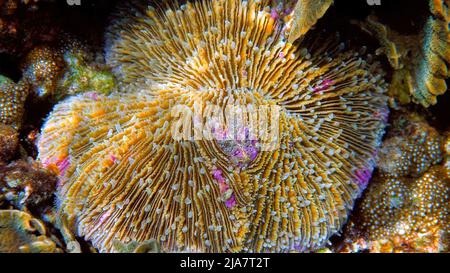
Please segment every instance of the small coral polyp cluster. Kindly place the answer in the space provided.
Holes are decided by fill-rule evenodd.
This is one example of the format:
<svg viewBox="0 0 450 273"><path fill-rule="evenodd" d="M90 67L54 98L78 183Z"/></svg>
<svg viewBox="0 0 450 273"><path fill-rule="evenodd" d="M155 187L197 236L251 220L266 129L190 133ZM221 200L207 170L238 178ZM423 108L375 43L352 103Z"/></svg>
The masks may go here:
<svg viewBox="0 0 450 273"><path fill-rule="evenodd" d="M401 252L433 252L448 251L448 247L450 235L450 185L449 166L450 152L443 147L449 143L450 137L441 135L422 118L416 114L405 114L396 118L393 123L393 129L383 144L380 154L379 170L372 180L371 184L362 201L355 209L353 218L347 226L344 236L346 243L342 251Z"/></svg>
<svg viewBox="0 0 450 273"><path fill-rule="evenodd" d="M342 227L355 200L366 186L371 175L387 118L387 98L384 94L386 86L378 63L370 63L357 51L347 48L334 38L321 39L305 38L302 42L287 43L283 27L265 1L203 0L172 7L122 8L108 34L107 63L113 68L122 90L108 95L88 93L71 97L55 106L44 126L39 141L39 158L42 163L59 174L60 183L57 193L57 211L60 224L78 236L83 237L102 252L118 251L115 246L133 245L156 239L162 251L231 252L266 252L311 251L324 246L330 237ZM273 149L262 149L259 140L241 142L237 140L174 140L172 128L178 121L171 113L174 108L181 105L194 111L194 103L200 101L203 108L212 103L224 111L228 104L249 105L256 107L281 107L276 125L279 130L278 145Z"/></svg>

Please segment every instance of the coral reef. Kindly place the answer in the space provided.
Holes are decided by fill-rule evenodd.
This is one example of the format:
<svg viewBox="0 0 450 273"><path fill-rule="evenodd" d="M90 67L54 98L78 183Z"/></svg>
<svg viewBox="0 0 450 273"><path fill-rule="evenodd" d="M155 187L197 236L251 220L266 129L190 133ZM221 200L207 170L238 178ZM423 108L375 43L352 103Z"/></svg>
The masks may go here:
<svg viewBox="0 0 450 273"><path fill-rule="evenodd" d="M32 207L37 207L50 199L55 191L57 182L57 178L41 167L38 163L34 162L17 161L7 165L2 165L0 162L0 202L5 201L17 208Z"/></svg>
<svg viewBox="0 0 450 273"><path fill-rule="evenodd" d="M444 138L416 114L401 115L397 120L397 125L407 123L414 128L414 132L406 130L402 132L403 126L398 127L389 134L393 135L384 142L382 150L389 150L387 157L381 159L381 163L391 165L387 168L381 168L372 181L362 201L356 208L353 216L344 233L344 243L339 251L402 252L433 252L448 251L450 244L450 223L449 219L450 207L450 181L448 161L448 155L443 163L439 164L444 157Z"/></svg>
<svg viewBox="0 0 450 273"><path fill-rule="evenodd" d="M448 66L450 62L450 31L449 29L450 17L449 11L450 1L446 0L430 0L430 13L432 14L426 22L421 32L416 35L402 35L392 30L387 26L377 21L376 17L370 16L365 23L361 25L370 33L374 34L380 41L382 47L379 52L386 54L391 65L395 69L389 92L390 95L397 98L401 104L409 103L412 97L414 101L421 104L426 107L436 104L438 96L446 92L447 88L445 79L449 77Z"/></svg>
<svg viewBox="0 0 450 273"><path fill-rule="evenodd" d="M43 46L33 49L27 56L22 65L23 69L24 81L30 83L32 93L39 98L47 98L57 101L69 95L73 95L85 92L109 93L115 86L115 80L113 76L105 67L101 66L98 62L94 62L93 58L86 47L79 42L74 40L69 40L59 47Z"/></svg>
<svg viewBox="0 0 450 273"><path fill-rule="evenodd" d="M23 71L24 79L31 84L33 92L37 94L40 98L48 95L54 93L57 87L57 79L61 78L64 71L64 62L62 54L53 48L41 46L33 49L25 58L23 66Z"/></svg>
<svg viewBox="0 0 450 273"><path fill-rule="evenodd" d="M4 162L9 162L7 161L11 160L18 150L19 144L19 139L18 132L11 127L9 126L0 124L0 164Z"/></svg>
<svg viewBox="0 0 450 273"><path fill-rule="evenodd" d="M0 75L0 123L11 126L16 129L20 128L23 120L24 111L24 104L29 92L29 88L27 84L22 82L17 84L8 78Z"/></svg>
<svg viewBox="0 0 450 273"><path fill-rule="evenodd" d="M53 253L62 252L52 240L46 236L46 231L45 227L41 221L35 218L28 213L16 210L0 210L0 252L5 253Z"/></svg>
<svg viewBox="0 0 450 273"><path fill-rule="evenodd" d="M249 252L282 251L306 251L321 248L331 235L341 228L355 199L366 186L374 165L374 159L387 119L387 98L383 95L385 84L377 64L365 62L364 56L337 43L327 35L327 40L304 39L301 44L284 43L281 36L283 27L272 15L265 1L195 1L177 8L135 10L121 9L118 20L109 28L107 60L122 83L122 92L109 95L87 93L71 97L56 106L43 127L39 141L39 160L59 175L61 184L57 194L60 225L91 242L100 252L111 251L117 242L126 244L154 239L160 243L162 251ZM207 117L216 116L208 105L216 105L221 113L229 106L250 106L254 109L276 109L280 112L269 112L267 124L280 133L267 140L251 137L255 132L241 123L234 126L221 126L220 121L201 131L211 134L215 138L177 139L177 124L185 124L174 111L184 108L188 112L203 111ZM231 137L234 130L240 130L242 138Z"/></svg>
<svg viewBox="0 0 450 273"><path fill-rule="evenodd" d="M443 148L442 144L444 138L432 127L425 121L423 117L416 113L409 114L399 114L393 121L386 140L384 142L382 148L379 153L378 167L383 173L387 173L392 176L412 176L416 177L422 174L432 166L440 162L443 157Z"/></svg>

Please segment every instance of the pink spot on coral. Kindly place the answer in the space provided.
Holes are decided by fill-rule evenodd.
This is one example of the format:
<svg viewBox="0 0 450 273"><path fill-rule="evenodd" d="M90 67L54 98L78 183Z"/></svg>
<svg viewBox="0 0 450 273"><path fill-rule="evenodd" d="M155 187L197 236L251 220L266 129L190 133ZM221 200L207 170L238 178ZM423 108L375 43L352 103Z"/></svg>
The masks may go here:
<svg viewBox="0 0 450 273"><path fill-rule="evenodd" d="M86 96L91 99L95 101L98 101L99 99L99 97L97 93L95 92L90 92L86 93Z"/></svg>
<svg viewBox="0 0 450 273"><path fill-rule="evenodd" d="M321 84L313 89L313 93L314 91L315 93L327 90L330 86L334 84L334 81L328 79L324 79L326 80L323 80Z"/></svg>
<svg viewBox="0 0 450 273"><path fill-rule="evenodd" d="M278 9L272 8L271 13L271 17L273 20L277 20L279 18L279 14L277 10Z"/></svg>
<svg viewBox="0 0 450 273"><path fill-rule="evenodd" d="M361 169L356 171L355 174L356 178L356 182L363 188L365 188L367 185L370 179L372 174L372 170L368 168L364 169Z"/></svg>
<svg viewBox="0 0 450 273"><path fill-rule="evenodd" d="M213 171L213 175L214 179L215 179L220 183L225 183L225 179L222 174L222 171L220 169L216 169L214 170Z"/></svg>
<svg viewBox="0 0 450 273"><path fill-rule="evenodd" d="M111 216L112 212L112 210L108 210L110 211L103 212L100 218L99 219L98 224L101 225Z"/></svg>
<svg viewBox="0 0 450 273"><path fill-rule="evenodd" d="M226 206L229 208L233 208L236 204L236 200L234 194L232 194L230 198L226 201Z"/></svg>
<svg viewBox="0 0 450 273"><path fill-rule="evenodd" d="M66 157L61 159L56 162L56 166L57 166L59 170L61 175L65 175L64 174L70 165L70 161L68 157Z"/></svg>
<svg viewBox="0 0 450 273"><path fill-rule="evenodd" d="M117 161L117 157L116 156L111 154L110 156L109 156L111 161L114 163Z"/></svg>
<svg viewBox="0 0 450 273"><path fill-rule="evenodd" d="M284 52L280 52L279 54L279 58L283 59L284 57L285 59L285 55Z"/></svg>
<svg viewBox="0 0 450 273"><path fill-rule="evenodd" d="M217 180L218 184L219 184L219 188L221 195L224 195L230 188L229 184L228 184L223 176L222 171L219 169L214 169L212 173L215 180ZM228 198L225 202L226 206L229 208L231 208L235 206L236 205L236 201L234 195L235 194L231 194L230 198Z"/></svg>
<svg viewBox="0 0 450 273"><path fill-rule="evenodd" d="M65 157L59 158L54 157L46 160L42 163L45 168L50 170L51 171L52 171L59 176L63 176L65 172L69 167L70 166L70 162L69 157Z"/></svg>

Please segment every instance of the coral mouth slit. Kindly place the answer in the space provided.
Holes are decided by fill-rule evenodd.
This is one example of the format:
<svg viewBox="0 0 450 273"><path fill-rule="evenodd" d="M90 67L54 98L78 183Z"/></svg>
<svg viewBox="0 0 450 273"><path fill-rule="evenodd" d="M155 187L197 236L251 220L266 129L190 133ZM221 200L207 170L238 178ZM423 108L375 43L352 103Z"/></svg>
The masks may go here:
<svg viewBox="0 0 450 273"><path fill-rule="evenodd" d="M107 61L120 81L122 90L108 96L100 94L94 100L85 94L71 97L56 105L43 127L39 141L39 159L44 162L70 155L70 164L60 174L61 184L58 189L58 214L71 231L89 241L102 252L117 251L113 245L157 240L163 251L228 252L270 252L313 251L325 245L329 237L341 228L374 167L374 159L385 127L387 112L386 84L377 63L368 63L361 54L331 42L310 38L294 44L284 42L281 23L274 19L266 1L202 0L179 6L141 9L139 13L129 8L121 8L107 35ZM258 140L175 140L171 129L178 121L171 111L180 105L194 111L195 101L213 104L223 111L229 102L257 107L280 107L279 115L274 125L280 133L274 149L261 149Z"/></svg>

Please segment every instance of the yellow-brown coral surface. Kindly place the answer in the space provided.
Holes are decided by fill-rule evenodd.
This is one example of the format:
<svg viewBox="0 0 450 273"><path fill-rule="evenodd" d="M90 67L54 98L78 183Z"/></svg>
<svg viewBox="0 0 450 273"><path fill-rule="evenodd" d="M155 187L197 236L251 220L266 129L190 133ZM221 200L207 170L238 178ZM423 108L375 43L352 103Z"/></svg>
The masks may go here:
<svg viewBox="0 0 450 273"><path fill-rule="evenodd" d="M0 252L5 253L16 253L20 252L25 253L52 253L61 252L61 250L57 247L55 243L46 236L46 229L42 222L25 212L14 210L0 210Z"/></svg>
<svg viewBox="0 0 450 273"><path fill-rule="evenodd" d="M415 35L401 35L379 22L374 17L370 16L364 26L378 38L382 46L380 51L386 54L391 65L395 70L392 77L392 81L389 90L389 95L397 98L400 103L408 103L412 100L426 107L436 104L438 96L444 94L447 90L446 79L450 75L448 65L450 62L450 28L449 30L450 17L449 8L450 4L450 0L429 0L429 7L431 15L427 20L419 34Z"/></svg>
<svg viewBox="0 0 450 273"><path fill-rule="evenodd" d="M449 156L444 154L445 143L443 136L416 115L412 114L405 119L401 118L394 122L394 126L398 129L399 123L407 125L401 127L402 133L386 140L383 144L382 150L387 152L381 158L380 170L375 176L361 203L354 211L354 216L348 225L344 234L345 240L343 251L357 251L366 250L372 252L435 252L448 251L450 240L450 195Z"/></svg>
<svg viewBox="0 0 450 273"><path fill-rule="evenodd" d="M108 37L108 61L121 81L124 92L107 96L89 93L72 97L56 106L43 127L39 143L39 158L49 168L59 174L58 209L62 224L89 240L101 251L112 251L114 242L130 243L156 239L161 245L162 251L249 252L274 251L306 251L322 247L331 235L341 228L355 199L366 185L373 169L374 157L387 119L386 98L383 94L385 85L376 64L369 64L357 53L333 42L334 37L323 40L306 39L303 44L285 43L280 37L282 28L265 7L264 1L219 0L215 1L199 1L173 8L150 8L138 12L123 10ZM210 103L223 111L230 105L280 108L278 119L270 123L281 132L273 139L274 149L265 149L260 140L246 141L211 139L176 139L173 127L181 121L173 112L179 105L193 111L196 105L205 110Z"/></svg>
<svg viewBox="0 0 450 273"><path fill-rule="evenodd" d="M292 42L306 34L309 29L322 17L333 2L333 0L299 0L295 6L292 16L291 28L288 39L291 43Z"/></svg>
<svg viewBox="0 0 450 273"><path fill-rule="evenodd" d="M24 111L24 106L26 98L28 94L28 85L22 82L17 84L8 78L0 75L0 123L11 126L16 129L20 128L23 120Z"/></svg>

